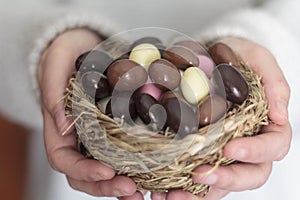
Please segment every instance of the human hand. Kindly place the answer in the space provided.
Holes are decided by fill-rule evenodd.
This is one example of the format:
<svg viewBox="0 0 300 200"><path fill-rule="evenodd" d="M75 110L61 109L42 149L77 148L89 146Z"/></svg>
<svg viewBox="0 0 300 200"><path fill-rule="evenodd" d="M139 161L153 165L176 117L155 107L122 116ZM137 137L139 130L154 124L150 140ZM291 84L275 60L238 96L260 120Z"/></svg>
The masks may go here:
<svg viewBox="0 0 300 200"><path fill-rule="evenodd" d="M94 33L88 30L82 29L73 29L65 32L57 37L43 54L38 67L38 80L41 92L41 102L44 124L44 138L46 151L50 165L56 170L66 175L70 186L76 190L82 191L95 196L125 196L138 195L141 193L136 192L136 184L130 179L123 176L115 176L115 171L109 167L95 160L87 159L76 151L76 141L73 135L69 134L62 136L61 133L70 125L71 119L67 119L64 112L64 106L61 100L65 93L65 88L67 87L68 81L74 70L74 65L75 61L79 55L95 47L100 42L100 38Z"/></svg>
<svg viewBox="0 0 300 200"><path fill-rule="evenodd" d="M193 175L193 182L207 184L211 186L211 190L207 194L204 199L211 200L218 200L225 196L232 191L241 191L255 189L260 187L265 183L268 178L272 168L272 162L282 160L289 151L292 133L288 118L288 113L287 109L290 95L290 90L287 82L273 55L266 49L253 42L244 39L232 37L226 37L218 40L228 45L236 52L252 67L255 72L261 76L269 106L269 111L268 116L273 123L263 128L260 134L254 137L238 138L231 141L224 147L223 156L239 161L240 162L226 166L221 166L207 176ZM201 194L197 197L190 193L179 190L173 190L168 193L152 193L152 199L157 200L165 199L170 200L179 200L183 199L188 200L198 199ZM196 174L202 174L210 170L213 166L205 165L195 169Z"/></svg>

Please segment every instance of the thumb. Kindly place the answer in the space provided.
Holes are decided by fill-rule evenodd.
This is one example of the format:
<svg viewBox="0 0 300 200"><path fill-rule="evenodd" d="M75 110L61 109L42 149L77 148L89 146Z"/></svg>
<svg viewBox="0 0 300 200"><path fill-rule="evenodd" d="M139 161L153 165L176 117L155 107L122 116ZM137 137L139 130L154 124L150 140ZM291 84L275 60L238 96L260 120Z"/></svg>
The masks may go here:
<svg viewBox="0 0 300 200"><path fill-rule="evenodd" d="M42 100L43 107L49 112L55 122L57 129L59 133L63 133L70 124L72 119L65 117L63 98L65 94L65 90L68 85L68 81L74 70L75 61L79 55L95 47L101 40L98 35L93 32L86 29L75 29L67 31L56 38L51 45L46 51L43 56L40 63L38 77L40 84Z"/></svg>
<svg viewBox="0 0 300 200"><path fill-rule="evenodd" d="M274 56L265 48L255 43L245 39L229 37L221 40L221 41L229 46L242 57L243 60L248 63L251 67L258 75L262 77L262 81L265 91L266 96L268 101L269 109L269 118L275 123L279 125L285 125L288 121L288 106L290 95L290 89L288 84Z"/></svg>

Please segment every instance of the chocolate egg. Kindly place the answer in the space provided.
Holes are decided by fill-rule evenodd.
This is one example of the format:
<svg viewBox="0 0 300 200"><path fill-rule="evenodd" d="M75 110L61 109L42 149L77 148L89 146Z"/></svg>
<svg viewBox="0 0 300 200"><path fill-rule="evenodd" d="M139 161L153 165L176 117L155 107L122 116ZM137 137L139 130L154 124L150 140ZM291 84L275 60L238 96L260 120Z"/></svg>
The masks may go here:
<svg viewBox="0 0 300 200"><path fill-rule="evenodd" d="M227 101L223 98L221 96L215 95L211 95L207 97L199 104L198 109L200 117L199 118L199 125L204 126L209 124L215 122L221 118L224 117L225 114L227 109Z"/></svg>
<svg viewBox="0 0 300 200"><path fill-rule="evenodd" d="M182 46L174 46L169 48L164 51L163 58L168 60L171 62L180 69L182 69L184 70L189 67L194 66L198 66L199 64L198 58L194 52L187 48Z"/></svg>
<svg viewBox="0 0 300 200"><path fill-rule="evenodd" d="M141 65L147 70L148 70L149 65L154 61L161 58L160 52L159 51L156 46L153 45L148 43L142 43L144 44L139 44L139 45L133 48L130 54L129 59Z"/></svg>
<svg viewBox="0 0 300 200"><path fill-rule="evenodd" d="M113 59L106 53L102 51L94 50L92 50L84 53L78 57L75 64L76 68L76 70L82 72L80 73L84 73L88 71L97 71L101 73L105 73L105 72L108 67L113 61Z"/></svg>
<svg viewBox="0 0 300 200"><path fill-rule="evenodd" d="M94 98L97 101L110 95L110 88L107 80L105 76L102 74L96 71L91 71L84 73L81 77L81 82L85 92L90 96Z"/></svg>
<svg viewBox="0 0 300 200"><path fill-rule="evenodd" d="M232 102L237 104L241 104L247 99L249 92L249 88L247 83L245 79L241 73L235 68L232 66L228 64L219 64L213 72L212 76L212 80L215 86L215 92L219 94L224 94L225 89L226 99Z"/></svg>
<svg viewBox="0 0 300 200"><path fill-rule="evenodd" d="M196 67L190 67L184 71L181 81L180 86L181 91L186 101L191 104L197 104L205 97L209 94L210 89L208 79L203 71Z"/></svg>
<svg viewBox="0 0 300 200"><path fill-rule="evenodd" d="M205 55L207 54L207 52L204 46L197 42L192 40L183 40L178 42L177 42L173 45L178 46L182 46L187 48L191 50L196 54L200 54Z"/></svg>
<svg viewBox="0 0 300 200"><path fill-rule="evenodd" d="M155 37L144 37L142 38L141 38L137 40L132 44L130 49L133 49L134 47L144 43L148 43L153 45L156 46L160 53L162 55L166 47L163 44L161 40Z"/></svg>
<svg viewBox="0 0 300 200"><path fill-rule="evenodd" d="M152 44L156 46L158 44L162 44L162 41L159 39L155 37L150 37L150 36L148 37L144 37L137 40L132 44L130 49L132 49L137 46L141 44L146 43Z"/></svg>
<svg viewBox="0 0 300 200"><path fill-rule="evenodd" d="M139 94L148 94L155 98L157 100L159 100L161 96L162 92L163 91L154 84L152 83L146 83L146 84L142 86L139 90Z"/></svg>
<svg viewBox="0 0 300 200"><path fill-rule="evenodd" d="M163 105L167 113L167 126L169 126L173 131L177 132L177 137L182 138L189 134L192 134L196 132L198 128L198 113L194 111L194 109L187 103L182 99L171 97L173 98L170 98L165 100Z"/></svg>
<svg viewBox="0 0 300 200"><path fill-rule="evenodd" d="M174 64L173 64L167 60L163 59L161 59L154 61L149 67L148 71L150 79L154 82L152 83L154 83L167 89L172 90L179 86L181 78L180 72L179 71Z"/></svg>
<svg viewBox="0 0 300 200"><path fill-rule="evenodd" d="M215 65L212 59L211 59L207 56L203 55L199 55L198 57L199 63L198 67L205 73L208 78L210 78L213 70L214 70L215 66Z"/></svg>
<svg viewBox="0 0 300 200"><path fill-rule="evenodd" d="M108 69L107 72L107 78L109 83L114 89L122 91L127 91L134 90L141 86L147 81L148 75L146 71L143 67L131 60L125 59L121 59L123 60L118 60L111 64Z"/></svg>
<svg viewBox="0 0 300 200"><path fill-rule="evenodd" d="M125 93L115 92L114 91L113 96L109 101L106 106L105 112L108 116L113 118L114 117L120 118L125 120L126 122L130 123L134 122L132 121L137 118L137 114L136 109L135 102L132 97L130 93Z"/></svg>
<svg viewBox="0 0 300 200"><path fill-rule="evenodd" d="M156 126L158 129L162 129L164 127L166 120L166 112L163 107L159 104L158 105L158 101L151 96L147 94L141 94L135 99L136 109L136 110L138 114L144 123L147 125L151 123L152 124L156 124Z"/></svg>
<svg viewBox="0 0 300 200"><path fill-rule="evenodd" d="M173 98L178 98L183 99L183 96L180 94L174 91L167 91L163 93L160 98L159 102L162 104L163 104L167 101L166 100Z"/></svg>
<svg viewBox="0 0 300 200"><path fill-rule="evenodd" d="M234 66L238 67L239 65L238 57L237 56L233 50L227 45L223 43L219 42L217 42L208 49L209 54L217 65L220 64L227 63L227 64L231 63Z"/></svg>

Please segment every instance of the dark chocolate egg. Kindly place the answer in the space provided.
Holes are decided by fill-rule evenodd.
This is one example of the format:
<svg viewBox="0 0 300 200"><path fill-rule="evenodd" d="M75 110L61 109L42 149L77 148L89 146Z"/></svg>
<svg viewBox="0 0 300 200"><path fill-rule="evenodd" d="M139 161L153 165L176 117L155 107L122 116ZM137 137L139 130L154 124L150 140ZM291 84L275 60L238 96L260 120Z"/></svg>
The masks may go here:
<svg viewBox="0 0 300 200"><path fill-rule="evenodd" d="M75 64L76 68L76 70L82 72L80 73L84 73L88 71L97 71L101 73L105 73L105 72L108 67L113 61L113 59L106 53L102 51L94 50L90 51L88 51L84 53L78 57Z"/></svg>
<svg viewBox="0 0 300 200"><path fill-rule="evenodd" d="M136 111L142 120L146 125L151 124L156 124L157 129L161 129L164 127L166 120L166 112L163 107L160 104L159 105L157 100L151 96L147 94L141 94L135 98Z"/></svg>
<svg viewBox="0 0 300 200"><path fill-rule="evenodd" d="M107 78L109 83L114 89L122 91L129 91L134 90L141 86L147 81L148 75L146 71L142 66L131 60L127 59L121 59L123 60L118 60L112 63L109 67L107 71Z"/></svg>
<svg viewBox="0 0 300 200"><path fill-rule="evenodd" d="M249 88L247 83L245 79L241 73L234 67L228 64L219 64L215 69L212 74L212 79L214 86L215 84L215 89L216 93L221 94L222 97L225 89L225 91L226 99L232 102L232 103L241 104L246 100L249 94Z"/></svg>
<svg viewBox="0 0 300 200"><path fill-rule="evenodd" d="M125 120L126 122L130 123L134 122L132 121L137 118L137 114L136 109L135 102L132 97L130 93L113 93L113 96L109 101L106 106L105 114L113 118L113 117L117 117Z"/></svg>
<svg viewBox="0 0 300 200"><path fill-rule="evenodd" d="M215 122L221 118L224 117L225 114L227 109L227 102L223 97L214 94L214 95L209 96L207 97L199 104L198 109L200 117L199 118L199 124L200 126L204 126Z"/></svg>
<svg viewBox="0 0 300 200"><path fill-rule="evenodd" d="M148 70L149 76L153 83L154 83L160 86L164 86L161 88L165 88L171 90L172 90L178 87L180 83L181 77L179 70L177 69L175 65L167 60L163 59L159 59L151 63Z"/></svg>
<svg viewBox="0 0 300 200"><path fill-rule="evenodd" d="M155 37L150 37L150 36L148 37L144 37L137 40L131 45L131 49L132 49L137 46L141 44L146 43L152 44L156 46L158 44L162 44L162 41L159 39Z"/></svg>
<svg viewBox="0 0 300 200"><path fill-rule="evenodd" d="M177 42L173 45L180 46L182 46L187 48L191 50L196 54L203 55L207 55L207 52L204 46L197 42L192 40L184 40Z"/></svg>
<svg viewBox="0 0 300 200"><path fill-rule="evenodd" d="M239 65L238 57L237 56L233 50L227 45L223 43L219 42L217 42L208 49L209 54L217 65L220 64L227 63L227 64L231 63L234 66L238 67Z"/></svg>
<svg viewBox="0 0 300 200"><path fill-rule="evenodd" d="M107 80L104 75L99 72L95 71L85 72L81 77L81 82L84 89L87 94L92 97L97 101L110 95L110 88Z"/></svg>
<svg viewBox="0 0 300 200"><path fill-rule="evenodd" d="M171 62L180 69L184 70L187 68L191 66L198 66L199 62L197 57L195 53L191 50L185 47L181 46L174 46L165 50L163 54L163 58L168 60Z"/></svg>
<svg viewBox="0 0 300 200"><path fill-rule="evenodd" d="M198 113L194 111L194 109L187 103L184 100L176 98L170 98L165 100L163 105L167 113L167 126L169 126L172 130L176 132L178 137L182 138L190 134L192 134L196 132L198 128Z"/></svg>

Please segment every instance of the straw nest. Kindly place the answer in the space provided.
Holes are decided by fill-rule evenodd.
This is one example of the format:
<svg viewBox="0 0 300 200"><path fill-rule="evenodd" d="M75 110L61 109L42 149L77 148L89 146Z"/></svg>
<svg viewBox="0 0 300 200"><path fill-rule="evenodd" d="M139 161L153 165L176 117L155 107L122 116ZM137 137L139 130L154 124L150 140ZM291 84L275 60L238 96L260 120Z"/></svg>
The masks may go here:
<svg viewBox="0 0 300 200"><path fill-rule="evenodd" d="M236 105L228 111L225 117L217 122L208 126L199 129L197 133L189 135L182 139L174 139L175 134L167 128L164 133L158 134L142 126L138 125L130 126L123 121L118 119L113 119L103 114L94 101L85 94L75 76L70 80L65 101L66 114L73 117L76 131L75 132L80 144L80 150L90 157L105 163L111 166L121 175L125 175L133 179L136 183L139 189L141 189L158 192L165 192L171 189L180 188L195 194L209 190L209 186L202 184L197 184L192 181L193 170L198 166L205 164L209 164L213 165L215 170L219 165L228 165L234 161L226 158L222 154L223 147L231 140L237 137L246 137L258 134L262 126L268 124L267 111L268 113L267 104L261 80L245 63L241 61L239 69L244 76L249 86L249 95L246 101L241 105Z"/></svg>

